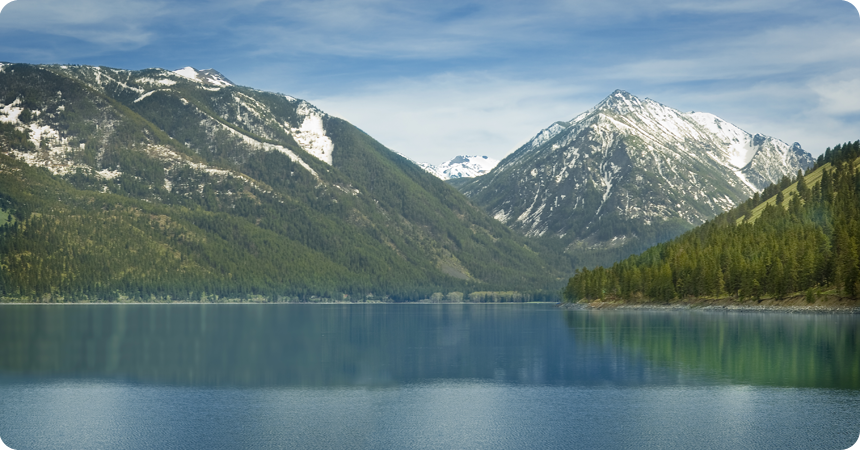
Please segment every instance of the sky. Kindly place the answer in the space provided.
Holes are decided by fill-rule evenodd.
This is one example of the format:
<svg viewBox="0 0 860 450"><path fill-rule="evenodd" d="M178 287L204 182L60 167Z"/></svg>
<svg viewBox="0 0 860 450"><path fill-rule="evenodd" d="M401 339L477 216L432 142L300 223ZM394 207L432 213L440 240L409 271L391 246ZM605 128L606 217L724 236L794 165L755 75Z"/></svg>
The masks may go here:
<svg viewBox="0 0 860 450"><path fill-rule="evenodd" d="M572 119L619 88L681 110L710 112L750 132L771 135L789 143L798 142L814 156L836 144L860 139L860 12L844 0L599 0L488 0L466 1L432 0L205 0L16 0L0 11L0 61L41 64L85 64L127 69L196 67L217 69L234 83L306 99L327 113L346 119L390 148L418 161L438 163L458 155L485 155L501 159L555 121Z"/></svg>

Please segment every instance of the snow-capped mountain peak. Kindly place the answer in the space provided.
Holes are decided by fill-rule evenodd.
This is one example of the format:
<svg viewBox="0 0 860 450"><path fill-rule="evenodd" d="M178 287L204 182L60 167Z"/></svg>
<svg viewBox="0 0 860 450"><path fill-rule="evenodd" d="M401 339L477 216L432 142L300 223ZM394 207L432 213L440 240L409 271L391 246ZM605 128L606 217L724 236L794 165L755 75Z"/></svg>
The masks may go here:
<svg viewBox="0 0 860 450"><path fill-rule="evenodd" d="M596 110L608 109L619 114L625 114L637 109L642 108L643 104L651 102L649 99L642 100L625 91L618 89L608 96L596 106Z"/></svg>
<svg viewBox="0 0 860 450"><path fill-rule="evenodd" d="M642 100L623 90L618 89L593 107L586 111L578 115L567 123L573 125L589 117L593 116L595 112L602 111L612 112L616 114L624 114L635 108L642 106ZM650 101L648 98L646 101Z"/></svg>
<svg viewBox="0 0 860 450"><path fill-rule="evenodd" d="M814 160L798 144L790 145L776 138L748 132L711 114L696 112L685 113L647 98L641 99L625 91L617 90L596 105L568 122L555 123L540 132L501 162L491 174L460 185L462 191L498 219L530 236L557 236L575 248L624 247L631 251L656 243L655 236L670 237L727 210L768 185L811 165Z"/></svg>
<svg viewBox="0 0 860 450"><path fill-rule="evenodd" d="M220 87L232 86L235 84L214 69L197 70L192 67L188 66L174 71L173 73L187 79L201 83L208 84Z"/></svg>
<svg viewBox="0 0 860 450"><path fill-rule="evenodd" d="M647 141L656 143L709 141L715 149L710 156L718 160L720 164L727 165L739 170L750 164L763 145L770 145L778 147L780 152L785 153L791 149L790 145L777 139L758 134L754 135L712 114L700 112L692 112L684 113L648 98L641 99L623 90L616 90L594 107L570 121L569 124L581 128L600 123L605 127L621 131L626 135L639 135ZM676 151L684 152L682 143Z"/></svg>
<svg viewBox="0 0 860 450"><path fill-rule="evenodd" d="M443 180L455 178L470 178L482 175L492 170L500 161L486 156L456 156L456 157L437 166L426 162L418 163L418 165L428 172Z"/></svg>

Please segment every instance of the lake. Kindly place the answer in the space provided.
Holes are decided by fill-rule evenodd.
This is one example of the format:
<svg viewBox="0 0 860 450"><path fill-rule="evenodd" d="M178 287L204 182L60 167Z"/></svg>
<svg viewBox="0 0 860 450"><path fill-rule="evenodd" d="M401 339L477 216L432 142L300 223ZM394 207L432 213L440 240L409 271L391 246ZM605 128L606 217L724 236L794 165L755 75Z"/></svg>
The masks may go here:
<svg viewBox="0 0 860 450"><path fill-rule="evenodd" d="M566 311L547 304L339 304L335 305L269 304L109 305L0 305L0 438L13 449L229 449L236 448L513 449L531 448L640 449L846 449L860 436L860 316L845 314L740 313L707 311Z"/></svg>

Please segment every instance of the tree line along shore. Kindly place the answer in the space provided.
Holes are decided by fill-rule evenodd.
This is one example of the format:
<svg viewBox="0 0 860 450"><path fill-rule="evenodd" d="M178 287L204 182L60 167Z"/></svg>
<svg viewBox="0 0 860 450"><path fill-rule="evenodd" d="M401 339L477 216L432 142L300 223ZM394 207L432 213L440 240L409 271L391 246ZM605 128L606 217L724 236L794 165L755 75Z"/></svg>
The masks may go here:
<svg viewBox="0 0 860 450"><path fill-rule="evenodd" d="M566 302L602 302L667 304L678 303L705 305L712 303L769 303L789 305L797 303L858 305L860 286L860 140L828 149L819 157L814 166L792 178L787 177L728 212L677 238L607 267L578 269L565 287L563 296Z"/></svg>

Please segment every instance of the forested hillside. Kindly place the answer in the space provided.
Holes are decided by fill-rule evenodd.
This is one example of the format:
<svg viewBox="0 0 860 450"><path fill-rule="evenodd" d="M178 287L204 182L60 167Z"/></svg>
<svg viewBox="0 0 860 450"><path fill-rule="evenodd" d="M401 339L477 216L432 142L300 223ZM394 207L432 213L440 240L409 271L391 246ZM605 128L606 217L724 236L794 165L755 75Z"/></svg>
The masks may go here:
<svg viewBox="0 0 860 450"><path fill-rule="evenodd" d="M578 270L569 281L564 293L566 301L604 299L666 301L676 298L728 297L757 300L768 298L778 299L802 295L812 303L822 294L857 299L860 295L860 158L860 141L829 148L805 174L799 172L794 180L786 178L732 210L669 242L659 245L610 267Z"/></svg>
<svg viewBox="0 0 860 450"><path fill-rule="evenodd" d="M262 296L275 300L320 297L330 298L416 300L438 292L521 291L524 299L556 295L564 280L515 234L471 204L460 193L343 120L328 115L300 99L233 85L213 71L123 70L83 66L41 66L0 63L0 220L0 297L44 301L128 298L145 300Z"/></svg>

